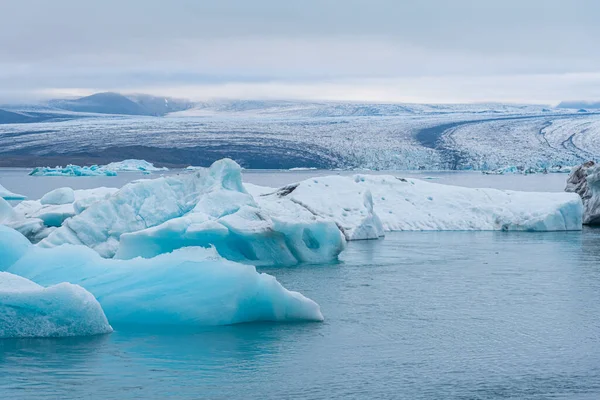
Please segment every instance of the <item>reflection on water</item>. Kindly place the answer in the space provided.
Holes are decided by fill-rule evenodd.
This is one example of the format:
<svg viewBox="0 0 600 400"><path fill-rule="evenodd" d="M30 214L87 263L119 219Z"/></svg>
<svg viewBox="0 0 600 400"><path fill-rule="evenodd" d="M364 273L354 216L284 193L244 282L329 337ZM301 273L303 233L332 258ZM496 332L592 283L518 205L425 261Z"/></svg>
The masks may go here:
<svg viewBox="0 0 600 400"><path fill-rule="evenodd" d="M92 338L0 341L0 398L71 398L138 399L159 398L321 398L352 399L395 398L418 399L465 398L600 399L600 230L587 229L583 232L530 233L504 232L405 232L388 235L383 241L351 242L338 264L262 270L276 275L285 286L300 291L320 303L326 319L324 323L292 324L255 324L210 328L191 332L168 329L150 331L123 326L111 335Z"/></svg>

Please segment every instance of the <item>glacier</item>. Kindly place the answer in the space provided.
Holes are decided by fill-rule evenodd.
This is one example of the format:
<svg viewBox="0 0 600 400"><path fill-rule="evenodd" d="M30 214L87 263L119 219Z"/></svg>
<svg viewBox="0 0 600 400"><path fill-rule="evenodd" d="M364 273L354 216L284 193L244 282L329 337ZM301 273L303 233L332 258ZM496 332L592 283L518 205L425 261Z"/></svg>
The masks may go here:
<svg viewBox="0 0 600 400"><path fill-rule="evenodd" d="M565 191L569 192L576 193L581 197L583 204L583 223L590 225L600 225L600 166L592 161L589 161L575 168L568 179Z"/></svg>
<svg viewBox="0 0 600 400"><path fill-rule="evenodd" d="M308 213L293 215L262 209L244 187L241 178L241 167L233 161L225 159L215 162L210 168L183 175L131 182L104 200L96 202L79 214L65 220L61 226L40 242L40 247L53 247L66 243L87 245L104 257L114 257L128 259L140 256L148 258L183 247L191 246L214 247L220 254L229 259L256 265L292 265L300 263L324 263L336 260L345 245L345 240L335 221Z"/></svg>
<svg viewBox="0 0 600 400"><path fill-rule="evenodd" d="M149 259L139 258L128 260L105 259L86 246L65 245L49 249L31 245L18 232L0 225L0 270L21 276L41 285L54 285L66 281L80 286L92 293L101 305L111 326L138 325L187 326L222 325L258 321L322 321L323 317L318 304L299 293L287 290L272 276L257 272L254 267L225 260L212 249L193 247L178 250Z"/></svg>
<svg viewBox="0 0 600 400"><path fill-rule="evenodd" d="M61 283L47 287L41 286L29 280L7 272L0 272L0 338L51 337L86 336L110 333L112 329L99 303L91 294L80 286L67 283Z"/></svg>
<svg viewBox="0 0 600 400"><path fill-rule="evenodd" d="M10 191L0 184L0 198L7 200L22 200L26 199L26 196L14 193Z"/></svg>

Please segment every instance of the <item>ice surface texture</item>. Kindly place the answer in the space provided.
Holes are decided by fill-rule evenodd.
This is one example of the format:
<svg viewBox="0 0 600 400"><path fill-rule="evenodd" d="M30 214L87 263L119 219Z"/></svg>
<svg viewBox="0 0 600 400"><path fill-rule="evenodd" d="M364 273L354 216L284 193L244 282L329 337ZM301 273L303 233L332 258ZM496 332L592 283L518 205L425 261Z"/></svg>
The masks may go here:
<svg viewBox="0 0 600 400"><path fill-rule="evenodd" d="M2 198L6 200L22 200L26 198L26 196L20 195L12 192L7 189L0 184L0 198Z"/></svg>
<svg viewBox="0 0 600 400"><path fill-rule="evenodd" d="M84 336L111 333L112 329L100 305L92 295L80 286L64 283L58 284L45 288L29 280L7 272L0 272L0 338L23 337L51 337Z"/></svg>
<svg viewBox="0 0 600 400"><path fill-rule="evenodd" d="M131 159L127 159L119 162L113 162L106 165L102 168L113 171L146 171L150 172L161 171L166 171L169 169L165 167L156 167L151 163L144 160Z"/></svg>
<svg viewBox="0 0 600 400"><path fill-rule="evenodd" d="M65 281L80 285L93 294L102 306L110 324L194 326L231 324L255 321L321 321L323 317L317 304L299 293L287 290L270 275L257 273L254 267L224 260L214 250L195 247L179 250L150 259L139 258L131 260L104 259L88 247L66 245L50 249L46 249L31 245L16 231L0 226L0 269L30 279L39 284L52 285Z"/></svg>
<svg viewBox="0 0 600 400"><path fill-rule="evenodd" d="M577 193L581 198L583 202L583 223L591 225L600 225L600 166L594 162L590 161L574 169L567 181L566 191Z"/></svg>
<svg viewBox="0 0 600 400"><path fill-rule="evenodd" d="M137 181L127 185L106 199L91 205L80 214L66 220L64 224L40 243L41 247L53 247L64 243L83 244L94 249L103 257L133 258L137 256L150 257L187 246L215 247L220 254L229 259L257 265L291 265L303 262L327 262L335 260L345 245L344 238L335 221L308 213L298 215L261 209L252 196L246 192L241 180L241 167L232 161L225 159L216 162L208 169L199 170L187 175Z"/></svg>
<svg viewBox="0 0 600 400"><path fill-rule="evenodd" d="M536 193L467 188L433 183L415 179L408 179L387 175L356 175L352 177L330 176L311 179L276 190L251 188L262 208L269 210L275 207L284 207L291 210L295 204L300 213L302 208L306 211L324 217L333 218L345 233L348 239L375 238L382 235L382 231L419 230L498 230L547 231L580 230L582 226L582 202L577 196L564 193Z"/></svg>

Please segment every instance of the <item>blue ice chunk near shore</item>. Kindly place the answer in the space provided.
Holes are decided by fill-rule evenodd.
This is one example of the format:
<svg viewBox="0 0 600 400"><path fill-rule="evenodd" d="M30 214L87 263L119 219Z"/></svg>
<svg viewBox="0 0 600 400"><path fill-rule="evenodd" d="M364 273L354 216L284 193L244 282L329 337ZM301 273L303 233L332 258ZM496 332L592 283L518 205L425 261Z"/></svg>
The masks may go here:
<svg viewBox="0 0 600 400"><path fill-rule="evenodd" d="M130 260L104 259L92 250L84 246L65 245L49 249L31 246L24 252L13 254L7 249L20 240L20 234L12 229L0 226L0 269L24 277L42 285L53 285L65 281L80 285L94 295L102 306L109 322L114 325L119 324L190 326L219 325L258 321L319 321L324 320L318 304L299 293L287 290L272 276L256 272L255 267L224 260L212 249L193 247L181 249L149 259L138 258Z"/></svg>
<svg viewBox="0 0 600 400"><path fill-rule="evenodd" d="M50 337L85 336L111 333L112 329L100 305L92 295L80 286L67 283L61 283L45 288L25 278L6 272L0 272L0 338Z"/></svg>

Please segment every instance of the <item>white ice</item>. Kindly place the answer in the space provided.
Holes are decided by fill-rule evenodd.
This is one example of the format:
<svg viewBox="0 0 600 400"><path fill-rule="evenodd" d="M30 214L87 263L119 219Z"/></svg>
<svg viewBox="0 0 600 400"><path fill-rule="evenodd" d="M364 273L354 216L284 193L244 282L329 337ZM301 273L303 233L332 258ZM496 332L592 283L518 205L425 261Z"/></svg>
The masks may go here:
<svg viewBox="0 0 600 400"><path fill-rule="evenodd" d="M94 296L80 286L67 283L61 283L45 288L29 280L7 272L0 272L0 338L50 337L84 336L111 333L112 329L100 305Z"/></svg>
<svg viewBox="0 0 600 400"><path fill-rule="evenodd" d="M258 321L322 321L323 317L317 304L299 293L287 290L271 275L257 273L254 267L225 260L213 250L196 247L182 249L150 259L138 258L131 260L104 259L88 247L68 245L47 249L31 245L16 231L0 226L0 269L32 280L39 284L50 285L65 281L82 286L97 298L112 326L125 324L187 326L219 325Z"/></svg>
<svg viewBox="0 0 600 400"><path fill-rule="evenodd" d="M537 193L468 188L432 183L415 179L407 179L386 175L357 175L353 177L331 176L310 179L277 190L247 185L261 207L272 212L298 213L309 212L321 217L334 219L346 234L347 240L381 237L382 231L417 230L508 230L547 231L580 230L582 226L582 204L577 195L562 193Z"/></svg>
<svg viewBox="0 0 600 400"><path fill-rule="evenodd" d="M27 219L35 218L41 219L46 227L60 227L66 219L78 214L85 210L92 204L98 201L105 199L118 190L115 188L100 187L92 189L86 189L74 190L67 187L56 189L46 194L39 200L27 200L18 204L14 209L18 216Z"/></svg>
<svg viewBox="0 0 600 400"><path fill-rule="evenodd" d="M147 161L143 160L133 159L128 159L122 161L109 163L103 167L106 169L112 171L139 171L146 172L166 171L169 169L165 167L156 167L151 163Z"/></svg>
<svg viewBox="0 0 600 400"><path fill-rule="evenodd" d="M26 196L14 193L10 191L0 184L0 198L2 198L6 200L21 200L26 199Z"/></svg>
<svg viewBox="0 0 600 400"><path fill-rule="evenodd" d="M150 257L187 246L215 247L220 254L229 259L257 265L291 265L303 262L320 263L334 261L345 246L344 238L334 220L317 216L310 213L291 214L262 209L252 196L246 192L241 180L241 167L234 162L226 159L215 162L209 169L199 170L187 175L147 180L140 180L127 185L105 200L93 204L80 214L66 220L63 225L40 243L41 247L53 247L64 243L83 244L92 248L104 257L133 258L137 256Z"/></svg>

